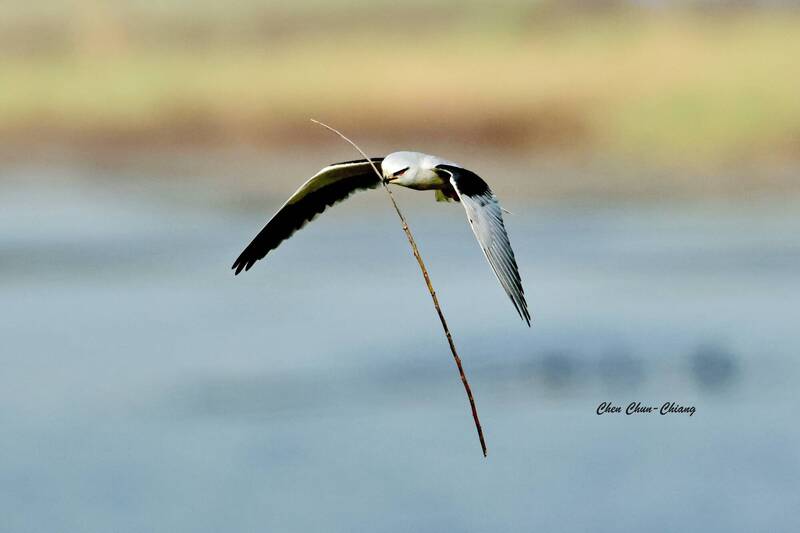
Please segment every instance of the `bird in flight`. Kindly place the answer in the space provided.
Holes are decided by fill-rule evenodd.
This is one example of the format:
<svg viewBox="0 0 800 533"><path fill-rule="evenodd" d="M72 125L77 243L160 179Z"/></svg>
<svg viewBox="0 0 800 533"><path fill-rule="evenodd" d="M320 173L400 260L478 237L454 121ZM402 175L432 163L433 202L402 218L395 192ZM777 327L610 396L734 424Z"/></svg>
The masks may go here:
<svg viewBox="0 0 800 533"><path fill-rule="evenodd" d="M324 168L302 185L285 203L237 258L232 267L236 274L248 270L257 262L330 206L340 202L359 190L373 189L382 184L374 170L372 164L381 172L383 182L418 190L435 190L436 201L456 201L463 205L471 227L493 271L522 319L530 326L530 318L517 265L504 225L501 208L495 196L485 181L474 173L453 162L432 155L401 150L382 158L364 159L333 164Z"/></svg>

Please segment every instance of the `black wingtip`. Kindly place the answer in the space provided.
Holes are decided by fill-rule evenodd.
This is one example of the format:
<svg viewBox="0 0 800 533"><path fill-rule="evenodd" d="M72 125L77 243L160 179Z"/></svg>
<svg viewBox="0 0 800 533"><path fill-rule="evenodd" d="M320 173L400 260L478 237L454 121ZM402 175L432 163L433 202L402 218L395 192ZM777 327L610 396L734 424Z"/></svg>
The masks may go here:
<svg viewBox="0 0 800 533"><path fill-rule="evenodd" d="M249 248L244 251L240 255L233 264L231 268L235 271L234 274L237 275L244 271L245 272L249 271L261 258L254 256L254 255Z"/></svg>
<svg viewBox="0 0 800 533"><path fill-rule="evenodd" d="M521 318L527 325L530 329L531 325L532 318L527 308L527 305L523 305L523 306L520 310L519 306L517 309L518 313ZM515 305L516 308L516 302Z"/></svg>

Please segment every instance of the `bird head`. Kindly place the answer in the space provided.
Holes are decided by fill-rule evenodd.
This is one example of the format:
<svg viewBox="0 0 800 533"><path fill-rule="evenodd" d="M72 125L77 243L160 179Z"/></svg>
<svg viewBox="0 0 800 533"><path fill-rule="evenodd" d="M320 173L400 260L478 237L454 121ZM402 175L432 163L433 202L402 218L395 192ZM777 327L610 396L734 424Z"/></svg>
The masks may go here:
<svg viewBox="0 0 800 533"><path fill-rule="evenodd" d="M398 185L407 186L413 182L421 167L421 154L414 152L395 152L385 157L381 164L384 180L389 183L393 183Z"/></svg>

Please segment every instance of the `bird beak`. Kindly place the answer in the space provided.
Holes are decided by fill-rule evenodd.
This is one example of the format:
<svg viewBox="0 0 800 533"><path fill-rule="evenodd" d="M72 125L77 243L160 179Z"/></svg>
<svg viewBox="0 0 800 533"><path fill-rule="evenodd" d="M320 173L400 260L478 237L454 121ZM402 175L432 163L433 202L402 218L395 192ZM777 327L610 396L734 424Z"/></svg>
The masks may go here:
<svg viewBox="0 0 800 533"><path fill-rule="evenodd" d="M389 176L384 178L384 183L390 183L395 180L398 179L396 176Z"/></svg>

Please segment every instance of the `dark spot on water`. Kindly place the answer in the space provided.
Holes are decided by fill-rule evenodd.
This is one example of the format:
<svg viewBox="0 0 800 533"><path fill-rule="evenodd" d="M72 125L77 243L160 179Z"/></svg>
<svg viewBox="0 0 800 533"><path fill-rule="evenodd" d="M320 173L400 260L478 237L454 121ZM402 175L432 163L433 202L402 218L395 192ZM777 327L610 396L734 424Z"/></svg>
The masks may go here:
<svg viewBox="0 0 800 533"><path fill-rule="evenodd" d="M698 347L690 357L691 372L697 382L702 388L710 390L717 390L727 387L738 377L738 364L736 358L730 351L719 345L707 344Z"/></svg>
<svg viewBox="0 0 800 533"><path fill-rule="evenodd" d="M546 385L552 388L565 388L572 384L575 377L575 363L572 357L566 352L552 352L543 356L541 363L541 376Z"/></svg>

